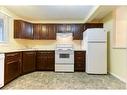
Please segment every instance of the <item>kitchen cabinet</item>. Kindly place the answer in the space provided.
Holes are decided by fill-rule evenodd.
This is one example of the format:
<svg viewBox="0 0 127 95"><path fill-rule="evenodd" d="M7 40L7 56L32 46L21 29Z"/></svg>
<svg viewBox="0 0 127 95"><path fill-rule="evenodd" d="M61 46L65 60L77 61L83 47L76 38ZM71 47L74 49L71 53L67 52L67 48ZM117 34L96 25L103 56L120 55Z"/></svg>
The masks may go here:
<svg viewBox="0 0 127 95"><path fill-rule="evenodd" d="M55 24L48 24L47 28L48 26L48 35L47 39L50 40L56 40L56 28Z"/></svg>
<svg viewBox="0 0 127 95"><path fill-rule="evenodd" d="M35 71L36 61L36 52L32 51L23 51L22 56L22 72L23 74Z"/></svg>
<svg viewBox="0 0 127 95"><path fill-rule="evenodd" d="M73 35L73 40L82 40L83 38L84 24L58 24L56 25L57 29L56 28L57 33L72 33Z"/></svg>
<svg viewBox="0 0 127 95"><path fill-rule="evenodd" d="M84 24L75 24L73 25L72 26L72 30L73 36L73 40L83 40L83 34L84 28Z"/></svg>
<svg viewBox="0 0 127 95"><path fill-rule="evenodd" d="M84 30L88 29L89 28L103 28L103 23L85 23L84 26Z"/></svg>
<svg viewBox="0 0 127 95"><path fill-rule="evenodd" d="M86 57L85 59L86 52L84 51L75 51L74 54L74 71L78 71L85 72L85 61Z"/></svg>
<svg viewBox="0 0 127 95"><path fill-rule="evenodd" d="M72 25L70 24L56 24L56 29L57 33L67 33L72 32Z"/></svg>
<svg viewBox="0 0 127 95"><path fill-rule="evenodd" d="M48 71L54 71L55 63L55 51L37 51L36 58L36 68L37 70Z"/></svg>
<svg viewBox="0 0 127 95"><path fill-rule="evenodd" d="M56 36L55 25L53 24L33 24L33 25L34 39L41 40L56 40Z"/></svg>
<svg viewBox="0 0 127 95"><path fill-rule="evenodd" d="M5 84L9 82L19 76L20 76L21 72L22 62L21 58L22 60L22 53L20 52L15 52L13 53L6 53L5 56Z"/></svg>
<svg viewBox="0 0 127 95"><path fill-rule="evenodd" d="M64 24L60 24L52 23L54 24L49 24L45 23L47 24L35 23L34 24L21 20L14 20L14 38L27 39L43 40L56 40L56 33L73 33L73 40L82 40L83 38L83 33L86 29L91 28L103 28L103 23L76 23L68 24L62 23Z"/></svg>
<svg viewBox="0 0 127 95"><path fill-rule="evenodd" d="M33 25L34 39L37 39L42 40L40 39L45 40L56 40L56 33L73 33L73 39L76 40L82 40L83 38L84 25L82 24L35 24Z"/></svg>
<svg viewBox="0 0 127 95"><path fill-rule="evenodd" d="M14 38L27 39L33 39L33 27L31 23L21 20L14 20Z"/></svg>

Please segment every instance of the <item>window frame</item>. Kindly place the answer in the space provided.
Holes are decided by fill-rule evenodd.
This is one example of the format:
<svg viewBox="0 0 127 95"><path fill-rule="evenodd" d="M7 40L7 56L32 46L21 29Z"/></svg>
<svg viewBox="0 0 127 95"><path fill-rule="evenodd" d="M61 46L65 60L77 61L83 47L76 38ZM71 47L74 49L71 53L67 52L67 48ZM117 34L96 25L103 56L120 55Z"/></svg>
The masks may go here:
<svg viewBox="0 0 127 95"><path fill-rule="evenodd" d="M0 44L7 44L9 41L9 18L5 13L4 15L1 11L0 14L0 19L3 19L3 32L4 30L3 35L3 40L0 40Z"/></svg>

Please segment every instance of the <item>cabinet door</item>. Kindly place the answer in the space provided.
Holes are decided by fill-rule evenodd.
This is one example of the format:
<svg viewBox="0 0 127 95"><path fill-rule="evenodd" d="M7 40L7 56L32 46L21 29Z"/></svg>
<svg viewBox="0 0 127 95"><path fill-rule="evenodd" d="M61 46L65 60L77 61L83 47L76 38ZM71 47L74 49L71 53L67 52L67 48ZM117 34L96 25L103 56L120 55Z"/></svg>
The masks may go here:
<svg viewBox="0 0 127 95"><path fill-rule="evenodd" d="M23 56L22 61L23 59L22 63L23 62L22 66L23 74L28 73L34 71L35 71L36 55L36 52L29 51L25 51L24 53L23 51Z"/></svg>
<svg viewBox="0 0 127 95"><path fill-rule="evenodd" d="M41 24L41 28L39 40L40 39L46 40L48 37L48 26L45 24Z"/></svg>
<svg viewBox="0 0 127 95"><path fill-rule="evenodd" d="M54 24L48 24L47 27L47 32L48 32L47 36L48 34L47 39L50 40L56 40L56 31L55 30L56 28Z"/></svg>
<svg viewBox="0 0 127 95"><path fill-rule="evenodd" d="M39 40L40 38L41 26L41 24L34 24L33 27L33 32L34 36L33 34L34 38L35 39Z"/></svg>
<svg viewBox="0 0 127 95"><path fill-rule="evenodd" d="M37 70L49 71L51 71L49 70L54 71L54 65L55 61L54 56L54 52L46 51L39 51L41 52L37 52L37 65L36 66Z"/></svg>
<svg viewBox="0 0 127 95"><path fill-rule="evenodd" d="M57 33L68 33L72 32L72 24L58 24L57 23L56 28Z"/></svg>
<svg viewBox="0 0 127 95"><path fill-rule="evenodd" d="M7 83L14 79L20 75L20 62L18 61L11 61L13 62L8 62L6 65L6 70L5 75L6 73L5 79L5 83Z"/></svg>
<svg viewBox="0 0 127 95"><path fill-rule="evenodd" d="M47 70L49 70L54 71L55 67L54 69L55 65L55 52L53 51L51 51L47 53Z"/></svg>
<svg viewBox="0 0 127 95"><path fill-rule="evenodd" d="M75 71L83 71L84 73L85 69L85 51L75 51L74 58L75 58L74 61L74 67Z"/></svg>
<svg viewBox="0 0 127 95"><path fill-rule="evenodd" d="M28 39L32 39L33 37L33 27L31 23L21 20L14 20L14 38Z"/></svg>
<svg viewBox="0 0 127 95"><path fill-rule="evenodd" d="M49 39L48 38L48 26L45 24L34 24L33 27L34 39L43 40Z"/></svg>
<svg viewBox="0 0 127 95"><path fill-rule="evenodd" d="M37 56L36 59L37 57L36 62L37 62L36 67L37 70L45 70L46 68L45 63L46 65L47 56L45 52L39 51L41 52L37 52Z"/></svg>
<svg viewBox="0 0 127 95"><path fill-rule="evenodd" d="M84 26L84 30L88 29L89 28L103 28L103 23L85 23Z"/></svg>
<svg viewBox="0 0 127 95"><path fill-rule="evenodd" d="M14 38L22 38L22 25L21 21L17 20L14 20Z"/></svg>
<svg viewBox="0 0 127 95"><path fill-rule="evenodd" d="M82 24L76 24L72 25L73 36L73 40L82 40L83 38L84 25Z"/></svg>
<svg viewBox="0 0 127 95"><path fill-rule="evenodd" d="M66 31L66 27L65 24L58 24L57 23L56 28L57 33L64 33Z"/></svg>
<svg viewBox="0 0 127 95"><path fill-rule="evenodd" d="M25 25L24 28L23 32L24 30L24 35L26 39L33 39L33 27L31 23L25 22L24 21Z"/></svg>
<svg viewBox="0 0 127 95"><path fill-rule="evenodd" d="M21 54L19 53L8 53L10 54L5 54L5 84L9 82L17 77L21 74L21 64L22 66L21 59Z"/></svg>

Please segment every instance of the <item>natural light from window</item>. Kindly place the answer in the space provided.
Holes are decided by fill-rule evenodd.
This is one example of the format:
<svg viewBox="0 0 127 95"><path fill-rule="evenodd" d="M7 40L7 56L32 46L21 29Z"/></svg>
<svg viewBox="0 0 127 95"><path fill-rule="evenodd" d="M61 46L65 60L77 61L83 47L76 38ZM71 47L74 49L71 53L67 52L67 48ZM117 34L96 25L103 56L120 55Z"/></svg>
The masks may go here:
<svg viewBox="0 0 127 95"><path fill-rule="evenodd" d="M9 28L8 30L9 26L9 20L8 16L2 13L0 13L0 43L4 43L8 41L8 32Z"/></svg>

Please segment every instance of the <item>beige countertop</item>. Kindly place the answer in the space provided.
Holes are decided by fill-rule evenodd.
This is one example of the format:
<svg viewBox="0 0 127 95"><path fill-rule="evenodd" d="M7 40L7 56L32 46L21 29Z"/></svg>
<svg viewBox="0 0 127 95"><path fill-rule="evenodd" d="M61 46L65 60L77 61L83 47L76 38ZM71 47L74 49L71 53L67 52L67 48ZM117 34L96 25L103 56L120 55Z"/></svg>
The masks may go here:
<svg viewBox="0 0 127 95"><path fill-rule="evenodd" d="M23 49L8 49L0 51L0 53L7 53L14 52L27 51L42 51L40 50L44 51L43 50L47 51L45 50L49 51L56 50L54 49L46 49L34 48L27 48ZM73 51L84 51L86 50L80 49L76 49Z"/></svg>

